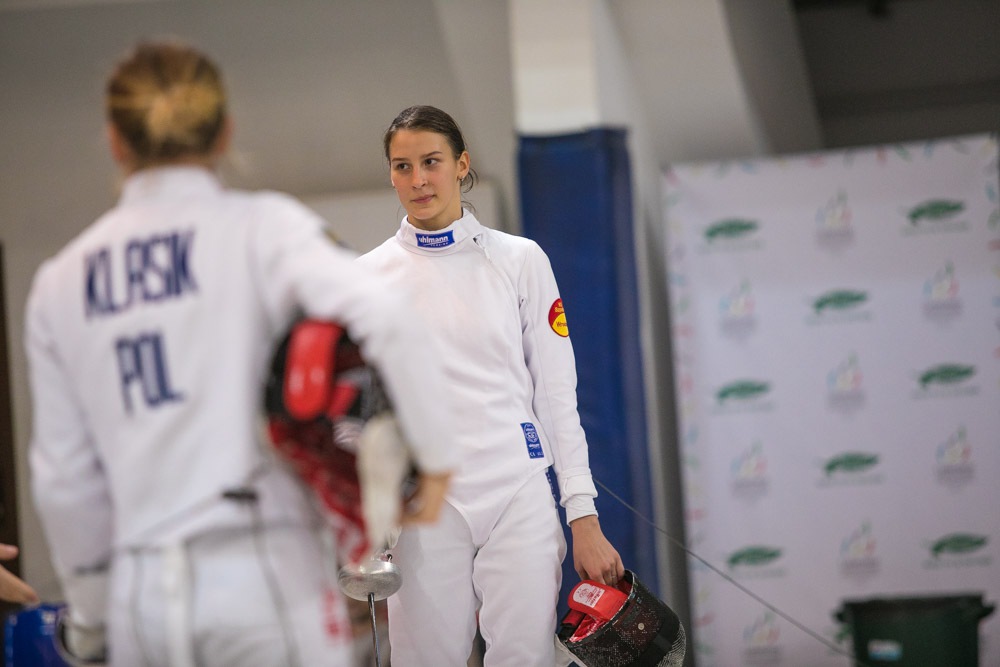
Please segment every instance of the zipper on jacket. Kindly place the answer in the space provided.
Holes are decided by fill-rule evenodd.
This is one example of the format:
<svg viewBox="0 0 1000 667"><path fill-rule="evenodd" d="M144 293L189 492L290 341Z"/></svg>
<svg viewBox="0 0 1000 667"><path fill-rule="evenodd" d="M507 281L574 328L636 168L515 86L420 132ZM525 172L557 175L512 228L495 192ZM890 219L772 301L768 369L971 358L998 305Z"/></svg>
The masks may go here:
<svg viewBox="0 0 1000 667"><path fill-rule="evenodd" d="M513 297L515 308L519 313L523 301L517 291L508 275L499 267L494 262L485 243L482 232L473 237L474 244L481 250L488 264L495 273L500 277L502 281L508 288Z"/></svg>
<svg viewBox="0 0 1000 667"><path fill-rule="evenodd" d="M481 233L474 236L473 239L474 243L481 249L485 256L488 261L492 264L492 259L486 246L483 240L483 234Z"/></svg>

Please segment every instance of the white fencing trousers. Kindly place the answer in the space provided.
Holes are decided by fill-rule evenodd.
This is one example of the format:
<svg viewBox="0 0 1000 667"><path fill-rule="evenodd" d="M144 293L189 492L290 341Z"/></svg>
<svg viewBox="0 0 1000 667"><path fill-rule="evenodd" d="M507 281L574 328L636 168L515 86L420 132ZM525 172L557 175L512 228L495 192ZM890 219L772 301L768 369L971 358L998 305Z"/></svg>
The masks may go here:
<svg viewBox="0 0 1000 667"><path fill-rule="evenodd" d="M504 509L483 544L475 544L466 517L446 502L439 521L434 525L405 528L393 553L393 561L401 569L402 585L398 593L388 599L390 643L393 667L466 667L476 632L476 613L478 608L480 631L486 643L484 667L552 667L555 661L554 636L557 621L556 609L561 582L561 563L567 549L554 499L543 470L529 478Z"/></svg>
<svg viewBox="0 0 1000 667"><path fill-rule="evenodd" d="M119 667L352 667L353 659L351 628L343 599L315 530L300 526L227 529L202 535L183 545L129 551L119 556L114 563L109 606L109 641L110 665Z"/></svg>

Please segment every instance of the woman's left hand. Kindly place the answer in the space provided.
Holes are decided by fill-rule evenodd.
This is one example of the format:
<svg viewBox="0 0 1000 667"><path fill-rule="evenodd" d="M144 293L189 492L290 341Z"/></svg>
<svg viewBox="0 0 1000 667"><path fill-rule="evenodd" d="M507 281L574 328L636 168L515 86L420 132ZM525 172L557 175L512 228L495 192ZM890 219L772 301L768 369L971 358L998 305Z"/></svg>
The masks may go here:
<svg viewBox="0 0 1000 667"><path fill-rule="evenodd" d="M570 523L572 535L574 566L581 579L587 579L615 587L624 575L624 568L620 555L602 533L597 515L588 515L575 520Z"/></svg>

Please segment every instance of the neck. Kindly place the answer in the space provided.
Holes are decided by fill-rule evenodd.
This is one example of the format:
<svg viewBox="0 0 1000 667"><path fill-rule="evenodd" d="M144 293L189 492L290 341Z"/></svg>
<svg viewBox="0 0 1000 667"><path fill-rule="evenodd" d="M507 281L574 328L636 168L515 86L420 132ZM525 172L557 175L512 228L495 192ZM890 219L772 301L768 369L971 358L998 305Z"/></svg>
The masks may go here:
<svg viewBox="0 0 1000 667"><path fill-rule="evenodd" d="M201 167L209 171L214 171L217 165L217 160L214 156L196 155L191 156L183 156L166 160L141 161L135 160L130 160L123 164L122 167L126 175L129 176L140 171L153 168L177 166L186 166Z"/></svg>
<svg viewBox="0 0 1000 667"><path fill-rule="evenodd" d="M407 218L410 224L423 231L434 232L444 229L463 217L464 212L460 206L457 213L451 212L447 215L443 215L432 219L419 220L408 215Z"/></svg>

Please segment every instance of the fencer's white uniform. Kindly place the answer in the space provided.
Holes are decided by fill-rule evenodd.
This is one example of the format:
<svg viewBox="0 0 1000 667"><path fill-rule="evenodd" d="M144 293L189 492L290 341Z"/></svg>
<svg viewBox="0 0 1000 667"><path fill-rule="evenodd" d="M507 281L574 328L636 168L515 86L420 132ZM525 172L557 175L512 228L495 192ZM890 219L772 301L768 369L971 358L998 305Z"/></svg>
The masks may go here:
<svg viewBox="0 0 1000 667"><path fill-rule="evenodd" d="M273 347L299 313L342 322L384 379L420 467L431 472L452 468L454 448L448 434L438 431L451 417L432 397L445 389L437 358L411 354L412 340L427 338L407 304L325 235L322 221L294 199L277 193L228 190L208 171L194 166L144 169L126 179L119 202L38 270L29 298L25 331L34 414L30 456L34 496L74 621L94 627L107 621L112 664L127 667L147 665L349 665L351 632L331 561L323 551L315 506L292 473L275 461L260 428L263 388Z"/></svg>
<svg viewBox="0 0 1000 667"><path fill-rule="evenodd" d="M486 228L469 211L443 231L424 232L404 219L396 235L358 260L383 272L418 307L444 345L440 362L449 381L458 387L457 433L463 455L451 485L442 519L436 526L404 529L394 554L404 576L401 590L389 599L392 658L395 667L464 665L474 637L476 608L487 649L485 660L489 667L552 666L557 599L565 544L545 469L553 464L568 521L595 513L596 492L589 468L587 445L577 410L575 362L558 289L547 256L534 241ZM423 341L414 341L415 354Z"/></svg>

